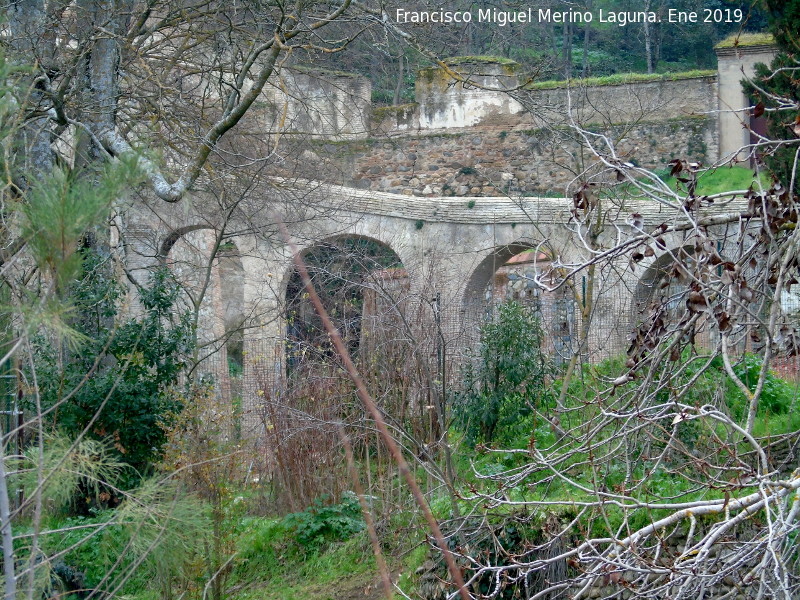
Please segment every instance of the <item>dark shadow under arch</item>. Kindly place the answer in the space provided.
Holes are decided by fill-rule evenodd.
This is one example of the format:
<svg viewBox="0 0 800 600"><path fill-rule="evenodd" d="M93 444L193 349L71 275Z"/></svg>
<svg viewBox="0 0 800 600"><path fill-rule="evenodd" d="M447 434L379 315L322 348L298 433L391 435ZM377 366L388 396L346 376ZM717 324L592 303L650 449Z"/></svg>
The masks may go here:
<svg viewBox="0 0 800 600"><path fill-rule="evenodd" d="M345 342L353 353L357 352L361 339L361 326L364 309L364 291L369 283L371 275L377 271L398 270L404 268L399 255L387 244L370 236L341 234L320 241L303 249L301 255L312 279L316 291ZM298 272L294 269L289 269L284 290L287 346L287 370L291 371L301 363L310 360L324 360L332 355L329 341L320 320L308 298Z"/></svg>

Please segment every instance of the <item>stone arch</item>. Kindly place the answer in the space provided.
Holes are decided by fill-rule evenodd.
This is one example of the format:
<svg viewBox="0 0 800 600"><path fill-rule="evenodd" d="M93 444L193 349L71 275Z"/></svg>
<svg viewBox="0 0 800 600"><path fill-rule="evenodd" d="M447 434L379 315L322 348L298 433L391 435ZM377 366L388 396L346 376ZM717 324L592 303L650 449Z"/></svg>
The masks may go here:
<svg viewBox="0 0 800 600"><path fill-rule="evenodd" d="M389 243L373 236L357 233L350 233L344 232L322 237L302 245L297 244L297 252L304 257L315 249L327 244L331 244L344 239L357 239L370 241L387 249L400 258L400 253ZM277 275L276 297L281 298L285 298L286 293L289 283L296 271L293 259L293 255L287 253Z"/></svg>
<svg viewBox="0 0 800 600"><path fill-rule="evenodd" d="M201 224L195 224L176 228L169 232L163 239L159 245L157 255L160 261L165 262L170 252L176 243L183 237L193 232L206 229L211 230L215 229L211 225Z"/></svg>
<svg viewBox="0 0 800 600"><path fill-rule="evenodd" d="M194 224L173 229L161 239L157 246L156 258L159 263L168 267L187 293L191 294L192 290L199 291L208 262L212 259L213 248L216 242L215 228L210 225L204 224Z"/></svg>
<svg viewBox="0 0 800 600"><path fill-rule="evenodd" d="M125 255L126 267L128 271L131 296L131 314L139 314L142 310L141 302L135 289L145 284L152 269L160 264L158 258L158 234L149 224L140 222L127 223L123 236L125 247Z"/></svg>
<svg viewBox="0 0 800 600"><path fill-rule="evenodd" d="M234 239L227 239L218 247L217 262L221 292L222 314L226 339L225 343L230 370L241 372L243 365L243 329L247 316L244 309L245 299L244 289L245 285L245 272L239 247Z"/></svg>
<svg viewBox="0 0 800 600"><path fill-rule="evenodd" d="M243 319L242 308L244 304L244 267L238 245L233 237L226 237L217 245L217 230L210 224L193 224L174 229L165 235L158 246L156 257L160 263L169 266L175 271L175 262L186 261L190 268L184 268L190 278L195 278L202 274L208 261L212 261L212 279L209 291L218 305L214 308L217 319L223 322L226 333L240 326ZM180 257L171 256L176 248L182 246L181 242L186 242L182 249L184 256ZM187 251L195 254L193 259L187 259ZM199 237L195 236L196 232L203 232ZM195 259L199 264L193 264Z"/></svg>
<svg viewBox="0 0 800 600"><path fill-rule="evenodd" d="M489 252L472 270L465 286L462 301L462 307L466 309L486 301L483 295L493 276L503 265L516 256L528 250L537 250L544 254L548 254L541 243L530 242L522 240L496 247Z"/></svg>
<svg viewBox="0 0 800 600"><path fill-rule="evenodd" d="M351 230L343 230L313 238L308 237L305 243L294 242L301 256L305 256L310 251L322 245L335 243L340 240L349 239L355 239L369 241L387 249L397 256L404 267L408 267L415 262L412 249L398 246L390 236L381 235L385 231L373 231L367 227L358 227ZM295 270L293 259L287 248L276 274L276 295L280 298L284 298L287 286Z"/></svg>
<svg viewBox="0 0 800 600"><path fill-rule="evenodd" d="M462 301L464 309L478 302L483 302L483 293L496 271L515 256L527 250L536 249L541 249L541 244L521 240L512 243L494 248L473 268L465 287Z"/></svg>
<svg viewBox="0 0 800 600"><path fill-rule="evenodd" d="M158 244L156 257L159 263L169 268L181 286L183 310L198 311L198 326L196 332L200 363L194 370L195 374L214 383L218 396L227 404L234 394L241 394L241 389L233 389L231 375L233 370L240 374L243 367L243 339L241 332L246 316L243 311L244 303L245 273L239 248L233 238L224 238L220 244L217 230L212 224L193 224L175 228L165 235ZM236 368L232 368L231 358L235 358Z"/></svg>
<svg viewBox="0 0 800 600"><path fill-rule="evenodd" d="M631 322L636 323L640 318L642 313L660 291L665 290L662 294L667 302L676 303L679 299L678 295L682 284L676 282L670 282L665 286L665 280L671 277L670 269L679 257L689 261L695 252L694 245L684 245L666 251L652 261L638 280L633 296ZM669 307L675 309L674 305Z"/></svg>
<svg viewBox="0 0 800 600"><path fill-rule="evenodd" d="M368 305L365 300L365 294L370 282L361 279L376 271L403 271L384 278L388 282L395 282L402 287L407 285L408 277L399 253L387 243L368 235L352 233L341 233L312 242L299 250L316 285L316 289L347 344L354 352L361 345L362 325ZM289 265L280 283L280 296L284 302L282 313L285 319L286 351L286 362L287 372L292 369L310 348L315 352L320 348L325 347L321 355L331 352L327 347L327 335L323 331L315 311L307 299L299 275L293 265Z"/></svg>
<svg viewBox="0 0 800 600"><path fill-rule="evenodd" d="M631 308L631 320L633 328L639 326L654 314L649 312L658 302L665 309L660 315L664 322L675 325L688 314L687 301L692 284L689 278L680 276L671 266L679 262L694 270L693 261L708 260L704 255L697 258L695 244L684 244L665 252L652 261L640 278L633 292ZM709 310L702 313L692 332L693 345L712 349L719 341L719 330L715 310ZM723 261L727 262L735 253L735 247L725 245L724 240L718 238L716 249ZM756 275L760 265L747 265L737 274L747 279ZM725 263L712 266L705 264L705 268L714 269L718 275L722 275ZM751 310L758 311L759 300L754 300L750 306ZM738 351L745 351L748 343L744 340ZM715 302L709 298L709 305Z"/></svg>
<svg viewBox="0 0 800 600"><path fill-rule="evenodd" d="M547 284L556 284L557 272L549 270L551 257L542 244L519 241L514 243L497 247L481 260L474 269L464 292L462 315L466 322L465 330L473 342L477 342L479 327L494 311L490 308L498 301L514 300L528 307L538 319L543 329L542 349L558 364L569 360L576 346L578 337L579 315L573 290L568 286L560 286L553 292L535 284L534 277L552 278Z"/></svg>

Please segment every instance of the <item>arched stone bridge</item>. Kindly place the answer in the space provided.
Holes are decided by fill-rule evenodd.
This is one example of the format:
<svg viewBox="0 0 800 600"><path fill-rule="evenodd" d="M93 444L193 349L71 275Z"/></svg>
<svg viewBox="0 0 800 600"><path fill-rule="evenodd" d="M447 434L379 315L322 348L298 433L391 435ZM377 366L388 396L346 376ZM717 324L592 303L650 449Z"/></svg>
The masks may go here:
<svg viewBox="0 0 800 600"><path fill-rule="evenodd" d="M633 79L618 86L593 80L526 88L522 94L517 66L504 59L472 57L451 60L451 69L425 68L417 78L415 103L396 107L371 107L369 81L356 75L287 69L265 93L254 124L265 137L286 130L268 173L285 177L248 180L242 175L209 183L208 190L173 205L143 200L119 215L118 225L130 281L142 280L152 266L166 262L185 286L187 307L196 313L203 362L199 372L211 373L221 396L231 395L228 353L244 366L242 397L245 408L258 406L258 395L278 392L287 365L287 295L294 289L292 254L276 223L282 222L301 253L341 238L356 238L393 253L404 270L374 274L371 293L384 293L383 313L432 310L431 299L436 298L436 327L450 357L475 344L487 301L513 295L558 308L549 314L540 311L553 354L574 354L586 296L592 295L591 335L581 351L592 361L623 351L640 301L651 293L668 267L672 251L685 245L682 233L663 236L667 248L644 257L633 271L627 256L597 262L593 286L582 271L557 291L549 291L576 265L582 265L645 230L689 216L655 201L603 202L602 230L589 247L587 229L571 218L572 200L531 196L545 189L564 189L579 171L604 168L598 160L586 162L584 142L553 133L577 123L615 139L617 155L636 156L645 168L662 169L673 155L708 164L736 159L754 126L739 81L753 72L755 62L767 62L775 50L758 39L737 36L718 47L718 71ZM739 214L741 201L718 202L700 211ZM374 299L372 323L387 330ZM509 266L502 266L526 249L538 249ZM724 225L711 233L725 240ZM361 342L370 323L358 328ZM452 78L452 68L462 73L458 82ZM340 183L346 187L315 182L308 179ZM367 315L366 296L360 317ZM501 190L511 197L492 197Z"/></svg>
<svg viewBox="0 0 800 600"><path fill-rule="evenodd" d="M587 231L572 218L573 203L571 199L479 197L418 198L295 181L290 185L274 179L271 192L220 208L211 197L193 198L194 209L154 202L151 210L141 207L127 215L123 233L131 276L140 278L147 268L166 261L186 285L199 313L200 339L218 372L226 372L228 336L235 330L246 350L244 404L250 406L285 370L286 288L293 271L291 250L275 224L283 220L291 238L301 252L330 240L349 236L372 240L396 253L409 276L405 298L428 298L439 293L451 353L475 342L476 316L485 304L485 291L496 270L524 249L537 248L566 270L593 258L585 242ZM666 235L667 249L642 261L633 271L626 256L601 265L596 283L591 343L585 352L595 360L623 349L635 311L635 298L654 277L648 265L663 265L671 252L685 244L682 233ZM637 201L607 211L595 254L620 244L644 230L681 219L679 211L654 201ZM742 200L733 200L702 208L701 213L736 214L745 208ZM572 290L581 295L580 274Z"/></svg>

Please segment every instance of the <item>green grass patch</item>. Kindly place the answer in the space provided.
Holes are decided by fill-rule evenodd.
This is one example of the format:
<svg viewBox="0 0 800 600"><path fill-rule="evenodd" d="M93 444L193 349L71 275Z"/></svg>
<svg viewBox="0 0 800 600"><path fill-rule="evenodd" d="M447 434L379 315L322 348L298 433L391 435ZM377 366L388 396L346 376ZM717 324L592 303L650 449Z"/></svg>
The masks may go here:
<svg viewBox="0 0 800 600"><path fill-rule="evenodd" d="M705 171L698 176L697 195L708 195L719 194L735 190L746 190L758 180L752 169L735 166L733 167L724 167ZM675 177L667 176L664 179L671 189L678 191L679 183ZM759 176L760 182L764 189L768 189L770 184L768 175L762 172Z"/></svg>
<svg viewBox="0 0 800 600"><path fill-rule="evenodd" d="M713 70L693 70L676 73L651 74L641 73L620 73L600 77L580 78L565 80L553 80L530 83L526 89L536 90L555 89L568 87L607 86L664 81L671 81L716 76L717 72Z"/></svg>
<svg viewBox="0 0 800 600"><path fill-rule="evenodd" d="M342 542L335 542L326 547L306 552L301 552L287 533L285 524L280 520L254 519L247 521L246 526L250 532L241 539L240 554L233 574L231 589L237 591L229 596L242 600L336 600L358 596L348 594L345 590L362 591L371 585L377 577L376 565L367 534L363 531Z"/></svg>
<svg viewBox="0 0 800 600"><path fill-rule="evenodd" d="M427 544L419 544L406 556L404 561L403 570L397 582L398 587L405 593L412 597L415 595L417 579L416 571L425 561L428 557L429 551Z"/></svg>

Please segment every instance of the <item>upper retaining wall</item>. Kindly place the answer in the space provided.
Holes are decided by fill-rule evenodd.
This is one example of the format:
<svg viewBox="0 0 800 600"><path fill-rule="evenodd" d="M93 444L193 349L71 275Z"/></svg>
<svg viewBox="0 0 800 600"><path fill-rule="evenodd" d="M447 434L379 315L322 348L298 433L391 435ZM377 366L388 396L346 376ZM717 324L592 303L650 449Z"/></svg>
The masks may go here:
<svg viewBox="0 0 800 600"><path fill-rule="evenodd" d="M719 70L660 75L633 75L529 84L522 79L519 65L511 60L494 57L466 57L447 59L443 65L422 69L418 74L415 91L417 102L397 107L373 108L370 101L371 85L368 79L358 75L293 67L281 69L262 93L262 105L270 132L282 130L330 139L355 139L379 134L398 135L469 128L530 129L572 124L611 124L666 121L688 116L708 115L719 110L720 151L724 156L748 141L742 132L743 108L748 105L740 86L741 76L751 76L756 62L769 62L775 51L766 40L748 45L745 37L740 45L722 43L718 48Z"/></svg>
<svg viewBox="0 0 800 600"><path fill-rule="evenodd" d="M395 134L449 131L466 128L533 129L571 124L592 125L667 121L682 117L706 115L717 106L717 74L713 71L697 71L684 74L638 75L543 83L528 85L520 78L518 65L509 60L487 59L482 64L477 57L446 60L447 67L433 67L421 70L416 83L416 104L377 109L373 115L373 131L391 135Z"/></svg>
<svg viewBox="0 0 800 600"><path fill-rule="evenodd" d="M573 121L585 125L604 125L639 122L657 122L706 113L717 105L717 78L715 72L698 72L682 75L645 76L552 82L523 86L518 64L507 59L487 57L465 57L445 60L445 65L421 69L416 80L416 102L400 106L373 108L370 102L371 86L367 78L354 74L297 68L281 69L263 92L261 105L268 131L296 133L332 140L357 139L380 135L390 136L451 131L470 128L508 130L568 125Z"/></svg>
<svg viewBox="0 0 800 600"><path fill-rule="evenodd" d="M536 193L561 190L596 160L574 128L574 124L607 136L619 155L651 169L663 167L675 156L709 164L730 156L746 141L746 101L739 83L743 72L751 73L755 62L768 61L773 50L762 42L754 47L721 46L719 72L710 71L660 75L629 75L564 82L522 82L518 64L506 59L479 56L448 59L444 65L421 70L416 83L416 103L373 109L369 101L371 89L368 79L357 75L303 70L281 71L279 80L265 92L269 129L319 138L320 144L304 145L297 164L285 161L286 174L306 176L372 190L418 195L492 195L499 192Z"/></svg>

